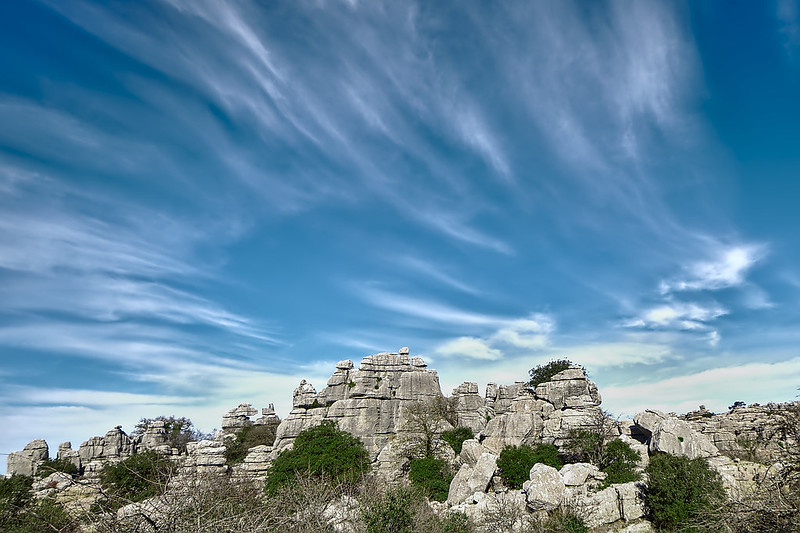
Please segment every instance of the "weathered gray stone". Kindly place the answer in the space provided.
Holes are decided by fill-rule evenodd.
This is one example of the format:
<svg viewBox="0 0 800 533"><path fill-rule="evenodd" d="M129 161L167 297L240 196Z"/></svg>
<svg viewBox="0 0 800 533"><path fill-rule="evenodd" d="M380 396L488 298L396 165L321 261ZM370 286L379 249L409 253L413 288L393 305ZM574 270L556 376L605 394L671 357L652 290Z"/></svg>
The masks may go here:
<svg viewBox="0 0 800 533"><path fill-rule="evenodd" d="M490 453L483 453L479 458L474 467L465 464L461 467L451 483L447 501L449 505L453 505L461 503L476 492L485 492L489 486L492 478L497 468L497 456Z"/></svg>
<svg viewBox="0 0 800 533"><path fill-rule="evenodd" d="M527 506L533 511L551 511L559 507L564 500L566 492L564 481L558 471L554 468L537 462L532 468L530 472L530 479L523 484L523 491L526 495Z"/></svg>
<svg viewBox="0 0 800 533"><path fill-rule="evenodd" d="M658 423L653 430L649 445L650 452L662 452L674 455L683 455L692 459L700 457L711 457L719 455L719 451L707 437L693 430L687 422L671 417Z"/></svg>
<svg viewBox="0 0 800 533"><path fill-rule="evenodd" d="M590 475L598 473L600 469L596 466L588 463L571 463L563 466L559 472L563 479L566 486L579 486L585 484Z"/></svg>
<svg viewBox="0 0 800 533"><path fill-rule="evenodd" d="M584 521L589 528L594 528L613 523L621 519L622 517L616 489L612 486L595 493L590 493L583 497L577 506L578 510L578 514Z"/></svg>
<svg viewBox="0 0 800 533"><path fill-rule="evenodd" d="M554 405L555 409L587 407L595 407L601 404L601 397L595 384L588 380L583 370L579 368L570 368L553 376L550 381L539 384L536 388L536 397L545 400Z"/></svg>
<svg viewBox="0 0 800 533"><path fill-rule="evenodd" d="M467 439L462 444L462 449L459 457L463 463L471 466L475 465L480 457L484 453L490 453L490 450L484 446L476 439Z"/></svg>
<svg viewBox="0 0 800 533"><path fill-rule="evenodd" d="M621 518L627 521L632 521L645 516L646 510L643 498L643 485L638 482L628 482L630 483L616 484L613 487L617 493Z"/></svg>
<svg viewBox="0 0 800 533"><path fill-rule="evenodd" d="M49 449L47 443L42 439L36 439L26 444L22 451L12 452L8 455L7 462L7 475L11 476L17 474L27 476L33 476L39 464L44 460L49 458Z"/></svg>
<svg viewBox="0 0 800 533"><path fill-rule="evenodd" d="M71 442L64 442L59 445L57 455L57 459L61 460L66 461L72 464L80 471L82 467L80 456L77 450L73 450L71 447Z"/></svg>

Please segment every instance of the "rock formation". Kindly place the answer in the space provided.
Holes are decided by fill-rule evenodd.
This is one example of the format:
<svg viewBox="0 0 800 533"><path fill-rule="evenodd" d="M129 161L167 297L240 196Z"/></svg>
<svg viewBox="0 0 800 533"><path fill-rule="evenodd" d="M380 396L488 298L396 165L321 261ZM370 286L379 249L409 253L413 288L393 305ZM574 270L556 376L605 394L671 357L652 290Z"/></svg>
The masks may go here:
<svg viewBox="0 0 800 533"><path fill-rule="evenodd" d="M68 475L56 473L36 482L34 488L41 494L55 494L57 501L86 510L97 497L96 475L107 463L119 461L147 449L169 456L177 464L179 476L231 475L234 480L265 478L272 459L291 446L299 433L328 419L336 422L339 427L362 440L374 463L374 471L388 480L399 480L407 463L402 440L408 433L407 416L418 403L443 398L437 373L404 348L394 353L381 353L364 357L357 369L351 360L340 360L325 387L319 391L303 379L293 393L293 408L284 421L278 417L272 404L260 411L246 402L223 414L221 428L212 439L188 443L185 450L171 448L164 421L154 420L139 437L130 437L119 425L102 436L92 437L73 450L70 442L59 444L57 457L75 465L85 477L85 482L75 484ZM508 385L488 383L484 398L479 395L477 382L465 382L453 390L449 400L457 425L470 427L476 438L465 440L457 457L449 447L443 457L457 472L451 483L446 506L478 519L494 509L510 506L525 514L571 508L591 527L609 531L652 531L643 519L642 484L637 481L602 487L606 476L597 466L586 463L567 464L559 470L539 463L531 469L521 491L505 488L497 470L497 458L506 445L547 443L563 448L575 430L596 431L598 422L608 423L597 387L580 367L571 367L532 389L524 381ZM750 461L769 462L781 445L778 419L774 415L789 404L738 406L727 413L713 414L703 408L681 416L648 409L630 420L612 424L608 438L619 438L641 453L640 470L646 466L649 454L658 452L704 458L720 473L729 493L744 489L765 473L767 466ZM34 439L21 451L9 454L7 474L33 475L50 453L46 441ZM274 443L251 446L239 464L227 464L226 449L253 427L267 427L275 437Z"/></svg>

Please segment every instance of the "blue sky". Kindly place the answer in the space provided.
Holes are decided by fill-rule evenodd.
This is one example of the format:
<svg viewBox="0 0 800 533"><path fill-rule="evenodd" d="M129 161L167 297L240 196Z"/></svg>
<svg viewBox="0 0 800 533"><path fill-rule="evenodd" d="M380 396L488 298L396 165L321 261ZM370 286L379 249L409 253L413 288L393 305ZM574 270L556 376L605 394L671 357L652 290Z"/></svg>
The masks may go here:
<svg viewBox="0 0 800 533"><path fill-rule="evenodd" d="M800 7L797 2L419 2L338 1L235 2L186 0L95 2L5 2L0 5L0 221L0 453L16 450L35 437L79 443L118 424L129 430L141 416L188 415L205 431L218 424L223 411L244 401L288 412L293 388L304 377L322 389L336 361L409 346L438 370L445 393L464 380L507 382L526 378L528 368L558 356L585 364L614 414L632 414L647 406L678 411L793 399L800 384L800 246L800 148Z"/></svg>

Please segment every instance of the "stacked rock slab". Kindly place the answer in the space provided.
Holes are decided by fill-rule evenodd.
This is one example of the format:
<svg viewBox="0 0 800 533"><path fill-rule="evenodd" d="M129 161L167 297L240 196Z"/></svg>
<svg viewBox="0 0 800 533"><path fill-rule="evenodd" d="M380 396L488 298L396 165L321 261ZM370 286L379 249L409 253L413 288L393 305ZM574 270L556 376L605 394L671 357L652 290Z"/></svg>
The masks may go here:
<svg viewBox="0 0 800 533"><path fill-rule="evenodd" d="M45 440L37 439L30 442L20 451L10 453L7 460L7 473L9 476L17 474L27 476L33 476L40 463L49 457L49 449Z"/></svg>
<svg viewBox="0 0 800 533"><path fill-rule="evenodd" d="M679 417L690 424L692 428L709 438L722 454L738 459L756 460L763 462L773 462L780 457L782 450L779 442L784 435L780 428L784 422L783 414L790 410L800 409L800 402L789 402L785 403L753 404L749 406L738 406L725 413L714 414L701 409Z"/></svg>
<svg viewBox="0 0 800 533"><path fill-rule="evenodd" d="M489 421L481 436L482 444L498 454L507 445L549 443L561 446L566 443L572 430L584 428L591 428L602 415L600 405L602 400L595 384L588 380L583 369L579 367L573 367L554 375L550 381L538 385L534 390L516 383L511 390L489 385L487 389L487 405L492 404L497 415ZM502 396L512 390L517 393L510 401Z"/></svg>
<svg viewBox="0 0 800 533"><path fill-rule="evenodd" d="M300 432L325 420L335 420L339 428L360 438L374 460L380 451L399 430L404 407L418 401L423 401L442 396L437 371L428 369L422 358L410 356L406 347L396 353L380 353L363 358L357 370L350 360L339 362L326 387L318 393L310 383L302 381L293 396L293 409L285 420L280 424L272 453L273 458L284 449L291 445Z"/></svg>
<svg viewBox="0 0 800 533"><path fill-rule="evenodd" d="M127 458L136 453L137 449L135 440L122 431L121 426L117 426L101 437L97 436L93 437L82 443L79 449L79 456L84 469L85 473L89 474L102 468L104 462L111 461L118 461Z"/></svg>
<svg viewBox="0 0 800 533"><path fill-rule="evenodd" d="M485 400L478 394L478 384L475 382L464 382L452 391L451 398L454 402L458 420L457 425L470 428L475 433L480 433L486 426L487 422L495 413L493 409L488 408L485 404Z"/></svg>

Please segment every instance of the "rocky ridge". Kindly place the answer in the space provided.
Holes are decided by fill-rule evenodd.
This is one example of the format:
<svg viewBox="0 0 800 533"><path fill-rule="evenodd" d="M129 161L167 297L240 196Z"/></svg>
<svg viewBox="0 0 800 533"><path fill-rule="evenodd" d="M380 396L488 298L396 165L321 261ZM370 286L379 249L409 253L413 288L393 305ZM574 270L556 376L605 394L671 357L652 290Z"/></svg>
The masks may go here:
<svg viewBox="0 0 800 533"><path fill-rule="evenodd" d="M300 432L327 419L361 439L372 458L378 473L388 479L402 478L405 459L398 449L399 438L406 430L404 413L411 405L443 397L437 373L404 348L394 353L382 353L364 357L357 369L351 360L340 361L325 387L319 393L313 385L303 380L294 391L292 411L281 421L271 404L259 412L250 404L241 404L223 415L221 428L212 439L189 443L184 450L170 447L163 422L154 421L140 437L130 437L118 426L101 436L92 437L73 450L70 443L59 444L57 458L73 463L90 483L74 483L70 477L57 472L36 483L39 488L65 504L87 506L92 503L91 481L106 463L119 461L145 450L155 450L172 458L182 476L225 475L249 479L263 479L273 458L289 447ZM542 464L534 465L521 491L506 489L498 475L497 458L506 445L547 443L563 448L573 429L591 429L603 415L599 390L579 366L562 371L532 390L523 381L509 385L487 384L485 397L479 396L477 382L466 382L454 389L450 397L458 424L472 429L476 438L465 441L460 454L445 457L457 470L445 505L477 518L498 506L515 506L526 512L550 511L565 506L576 509L590 527L608 530L647 531L639 483L632 482L599 489L605 475L596 466L585 463L568 464L559 470ZM768 414L781 405L740 407L718 416L703 410L678 417L651 409L638 414L633 420L615 423L612 438L620 438L642 453L642 469L649 454L661 452L690 457L704 457L720 472L729 491L742 490L764 472L766 465L742 460L748 458L767 462L777 429ZM251 447L240 464L226 464L226 443L248 426L270 426L275 432L274 444ZM49 454L48 444L40 439L9 455L7 475L33 475Z"/></svg>

